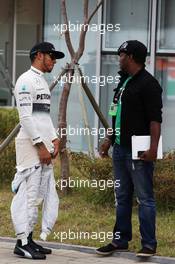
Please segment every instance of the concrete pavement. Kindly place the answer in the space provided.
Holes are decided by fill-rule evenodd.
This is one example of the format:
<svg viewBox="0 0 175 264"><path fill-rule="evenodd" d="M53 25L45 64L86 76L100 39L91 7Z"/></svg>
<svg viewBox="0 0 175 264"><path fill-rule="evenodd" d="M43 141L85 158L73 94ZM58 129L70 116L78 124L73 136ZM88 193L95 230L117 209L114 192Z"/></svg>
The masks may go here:
<svg viewBox="0 0 175 264"><path fill-rule="evenodd" d="M49 247L53 249L53 253L51 255L47 255L47 259L42 261L38 260L30 260L18 257L13 254L14 244L15 240L10 238L11 239L5 238L0 238L0 264L8 264L23 263L25 264L30 263L34 263L41 264L39 263L60 264L107 264L133 264L137 263L141 264L146 263L141 259L135 258L135 254L131 253L116 253L112 256L108 257L97 256L94 252L93 248L77 246L72 245L68 245L56 243L44 243L44 245ZM146 260L150 264L154 264L159 263L164 264L175 263L175 259L171 258L164 258L154 257Z"/></svg>

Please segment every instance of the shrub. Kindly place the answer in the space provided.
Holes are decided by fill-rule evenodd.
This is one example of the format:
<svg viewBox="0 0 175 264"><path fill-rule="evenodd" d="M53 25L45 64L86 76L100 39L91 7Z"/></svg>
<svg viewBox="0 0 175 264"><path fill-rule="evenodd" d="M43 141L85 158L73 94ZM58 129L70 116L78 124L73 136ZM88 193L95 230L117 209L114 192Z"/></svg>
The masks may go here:
<svg viewBox="0 0 175 264"><path fill-rule="evenodd" d="M15 152L14 139L3 151L0 155L0 186L3 187L9 184L13 178L14 177L15 169ZM18 116L17 112L15 108L7 109L9 108L0 108L0 143L2 143L5 138L6 138L16 125L18 122Z"/></svg>
<svg viewBox="0 0 175 264"><path fill-rule="evenodd" d="M1 153L0 154L0 187L2 188L10 184L13 178L16 171L15 166L15 161L16 157L15 152L14 139L7 148Z"/></svg>
<svg viewBox="0 0 175 264"><path fill-rule="evenodd" d="M72 189L82 193L82 195L88 202L98 204L113 206L114 204L114 196L113 187L106 188L108 180L113 180L112 166L112 162L111 158L107 159L102 159L98 158L92 159L87 155L82 153L69 153L70 165L70 178L78 182L81 180L88 180L90 184L89 188L86 183L84 188L78 186ZM166 155L164 159L156 162L155 169L154 177L155 193L156 199L158 206L163 207L167 209L175 209L175 155L171 154L172 155ZM10 144L0 155L0 186L4 186L10 183L14 175L15 171L15 154L14 139ZM15 126L18 122L18 117L16 109L6 109L2 108L4 109L0 109L0 143L6 138L9 133ZM58 180L60 176L59 172L60 168L59 162L57 161L55 166L56 178ZM95 188L95 181L98 184Z"/></svg>
<svg viewBox="0 0 175 264"><path fill-rule="evenodd" d="M175 163L174 159L164 159L160 161L157 161L155 168L154 180L155 192L155 193L157 204L160 208L161 207L168 209L175 209Z"/></svg>
<svg viewBox="0 0 175 264"><path fill-rule="evenodd" d="M154 177L155 195L158 206L167 209L175 209L175 166L174 157L171 156L162 160L157 161L155 165ZM105 159L95 158L94 160L82 153L71 153L70 156L71 171L75 172L71 174L71 178L75 179L77 177L80 179L87 179L90 181L94 179L98 181L103 180L113 179L112 166L112 162L111 158ZM81 188L77 188L78 191L82 192L85 199L89 202L99 204L107 204L110 206L114 206L114 197L113 188L105 188L105 190L100 190L99 184L97 188L87 188L89 187Z"/></svg>
<svg viewBox="0 0 175 264"><path fill-rule="evenodd" d="M1 140L6 138L13 129L17 124L19 122L18 115L16 108L0 108L0 138Z"/></svg>
<svg viewBox="0 0 175 264"><path fill-rule="evenodd" d="M80 179L84 179L84 180L88 179L89 185L84 188L76 188L81 192L83 192L84 198L89 202L96 204L107 204L113 206L114 204L114 188L112 184L113 180L112 166L112 162L111 158L107 159L102 159L98 158L92 159L86 155L82 153L72 153L70 158L71 162L71 166L78 169L79 171ZM72 175L73 178L75 178L75 175Z"/></svg>

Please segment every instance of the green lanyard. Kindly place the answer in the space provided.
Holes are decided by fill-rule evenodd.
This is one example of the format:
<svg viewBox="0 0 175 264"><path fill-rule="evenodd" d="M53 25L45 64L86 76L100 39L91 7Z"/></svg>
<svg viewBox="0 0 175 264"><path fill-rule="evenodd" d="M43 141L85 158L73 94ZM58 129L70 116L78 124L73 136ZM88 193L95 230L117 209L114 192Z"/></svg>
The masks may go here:
<svg viewBox="0 0 175 264"><path fill-rule="evenodd" d="M132 77L131 76L127 78L120 89L121 93L120 91L119 101L121 104L121 98L124 90L128 82Z"/></svg>
<svg viewBox="0 0 175 264"><path fill-rule="evenodd" d="M116 116L117 112L117 104L120 104L121 102L121 97L126 86L128 82L132 77L128 77L125 81L120 89L120 93L118 102L116 103L112 102L110 106L108 114L111 116Z"/></svg>
<svg viewBox="0 0 175 264"><path fill-rule="evenodd" d="M121 110L122 106L121 99L123 92L126 86L126 85L131 78L130 76L124 83L121 89L121 90L117 106L116 111L116 115L115 130L115 136L116 134L115 142L118 144L120 144L120 138L121 122Z"/></svg>

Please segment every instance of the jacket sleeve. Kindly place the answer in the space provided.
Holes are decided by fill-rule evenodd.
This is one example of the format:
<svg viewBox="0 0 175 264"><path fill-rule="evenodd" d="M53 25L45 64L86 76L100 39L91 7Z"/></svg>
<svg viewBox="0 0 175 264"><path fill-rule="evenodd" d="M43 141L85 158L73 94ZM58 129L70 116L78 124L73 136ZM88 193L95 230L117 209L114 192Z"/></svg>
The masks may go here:
<svg viewBox="0 0 175 264"><path fill-rule="evenodd" d="M147 82L144 88L144 92L142 94L143 101L146 112L146 117L149 122L154 121L161 123L162 121L162 89L157 81L157 80L154 79L154 80Z"/></svg>
<svg viewBox="0 0 175 264"><path fill-rule="evenodd" d="M20 123L23 128L28 135L31 139L33 145L35 145L37 143L42 142L42 140L39 133L36 128L35 123L32 116L33 106L33 90L31 82L25 78L21 77L20 77L17 82L15 86L15 90L14 92L16 100L18 112L19 114Z"/></svg>

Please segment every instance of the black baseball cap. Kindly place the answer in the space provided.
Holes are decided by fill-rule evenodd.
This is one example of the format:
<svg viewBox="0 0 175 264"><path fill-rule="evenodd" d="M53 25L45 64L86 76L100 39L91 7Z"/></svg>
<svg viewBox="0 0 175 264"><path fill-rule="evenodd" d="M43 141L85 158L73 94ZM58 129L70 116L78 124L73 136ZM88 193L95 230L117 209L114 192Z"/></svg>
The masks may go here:
<svg viewBox="0 0 175 264"><path fill-rule="evenodd" d="M54 45L52 43L46 42L42 42L40 43L39 43L32 47L32 49L30 51L30 58L36 54L37 54L37 52L47 53L51 53L54 54L54 55L56 59L60 59L66 56L65 55L63 52L57 51L55 49Z"/></svg>
<svg viewBox="0 0 175 264"><path fill-rule="evenodd" d="M129 40L125 42L118 48L117 54L120 55L121 52L128 54L126 55L131 55L132 53L133 57L133 58L137 59L141 62L144 63L146 59L147 53L147 49L145 45L139 41L137 40Z"/></svg>

